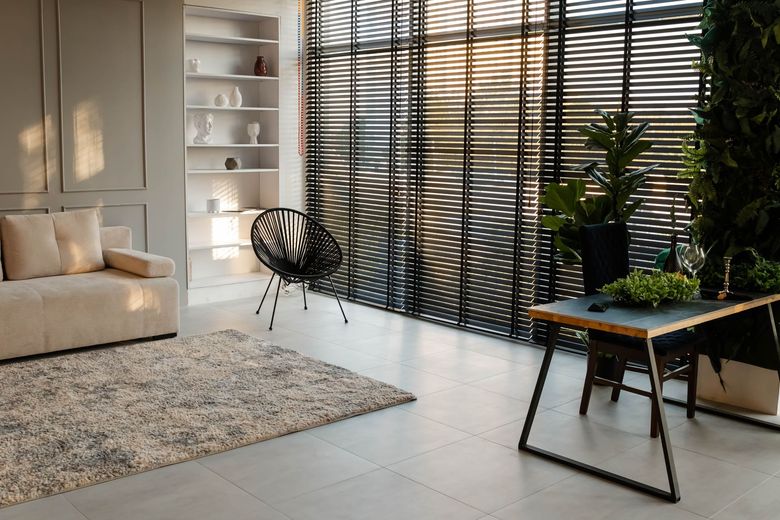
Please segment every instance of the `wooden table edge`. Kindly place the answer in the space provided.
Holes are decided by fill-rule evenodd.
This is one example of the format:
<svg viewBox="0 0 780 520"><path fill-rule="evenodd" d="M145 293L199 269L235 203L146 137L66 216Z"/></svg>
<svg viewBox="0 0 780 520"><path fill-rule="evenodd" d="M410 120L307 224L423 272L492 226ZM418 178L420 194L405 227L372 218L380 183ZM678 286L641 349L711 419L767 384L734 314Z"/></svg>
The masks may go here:
<svg viewBox="0 0 780 520"><path fill-rule="evenodd" d="M612 323L604 322L595 317L591 319L585 319L574 316L548 311L539 306L530 308L527 313L533 319L584 329L589 328L642 339L649 339L711 321L771 304L780 301L780 294L770 294L756 299L736 302L731 306L701 314L662 326L649 329L627 325L616 325Z"/></svg>

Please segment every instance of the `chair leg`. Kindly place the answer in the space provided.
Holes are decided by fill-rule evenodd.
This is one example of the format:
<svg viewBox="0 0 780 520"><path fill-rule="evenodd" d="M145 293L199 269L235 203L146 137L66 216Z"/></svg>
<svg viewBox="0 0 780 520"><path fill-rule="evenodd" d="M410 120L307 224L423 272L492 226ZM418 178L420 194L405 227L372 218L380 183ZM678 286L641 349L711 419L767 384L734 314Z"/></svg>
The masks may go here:
<svg viewBox="0 0 780 520"><path fill-rule="evenodd" d="M302 289L303 293L304 305L304 310L306 310L308 309L307 304L306 293L305 286L305 282L301 282Z"/></svg>
<svg viewBox="0 0 780 520"><path fill-rule="evenodd" d="M597 367L598 359L598 349L593 345L591 345L588 353L587 362L587 369L583 389L579 413L582 415L586 415L589 407L589 402L591 397L593 385Z"/></svg>
<svg viewBox="0 0 780 520"><path fill-rule="evenodd" d="M690 370L688 374L687 405L687 418L694 418L696 407L697 386L698 368L698 363L699 357L697 351L690 354L691 357L689 365L690 365Z"/></svg>
<svg viewBox="0 0 780 520"><path fill-rule="evenodd" d="M259 313L264 301L276 273L272 273L272 276L261 300L259 307L257 309L256 314L260 314Z"/></svg>
<svg viewBox="0 0 780 520"><path fill-rule="evenodd" d="M277 284L277 287L272 315L270 324L269 329L269 331L272 330L273 323L275 315L276 305L277 305L278 297L279 292L282 279L281 280L281 276Z"/></svg>
<svg viewBox="0 0 780 520"><path fill-rule="evenodd" d="M624 379L626 369L627 361L626 355L618 358L617 375L617 382L622 384ZM611 400L616 403L619 399L620 391L621 391L619 387L613 387L611 395Z"/></svg>
<svg viewBox="0 0 780 520"><path fill-rule="evenodd" d="M333 282L331 276L328 276L328 278L337 301L343 316L345 323L348 323L348 321L345 314L338 295Z"/></svg>
<svg viewBox="0 0 780 520"><path fill-rule="evenodd" d="M656 356L656 360L659 382L658 389L660 401L663 401L663 377L665 370L666 362L665 358L663 358ZM658 411L653 407L651 414L651 430L650 434L652 438L657 438L659 431L659 420Z"/></svg>

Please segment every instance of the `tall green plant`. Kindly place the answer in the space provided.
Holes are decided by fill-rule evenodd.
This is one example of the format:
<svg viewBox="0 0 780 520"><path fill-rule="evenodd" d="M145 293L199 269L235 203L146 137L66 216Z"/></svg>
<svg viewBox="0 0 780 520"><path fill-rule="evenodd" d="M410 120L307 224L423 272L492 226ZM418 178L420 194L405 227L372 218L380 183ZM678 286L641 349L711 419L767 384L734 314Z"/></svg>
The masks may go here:
<svg viewBox="0 0 780 520"><path fill-rule="evenodd" d="M780 0L710 0L705 4L701 35L689 36L690 41L701 49L701 61L695 66L711 79L711 92L700 108L692 109L699 129L685 146L686 168L682 175L691 179L690 200L694 209L693 233L701 242L714 245L714 257L731 256L751 247L763 257L780 260L780 116Z"/></svg>
<svg viewBox="0 0 780 520"><path fill-rule="evenodd" d="M681 175L690 179L689 199L694 210L693 235L699 242L712 247L707 284L721 278L723 256L735 256L734 279L769 287L775 272L772 263L757 262L746 250L755 251L761 258L776 262L780 256L780 0L709 0L705 3L701 35L689 36L690 41L701 49L701 61L695 65L710 81L710 93L693 112L699 128L684 146L686 168ZM765 309L760 309L733 319L725 319L708 325L708 354L718 372L721 358L733 358L769 368L777 368Z"/></svg>
<svg viewBox="0 0 780 520"><path fill-rule="evenodd" d="M558 259L565 263L581 263L581 248L578 229L584 225L627 221L643 202L642 198L630 202L630 199L644 182L647 173L659 165L652 165L629 171L630 164L643 152L653 146L651 142L642 138L650 125L645 122L635 126L631 125L634 114L629 112L620 112L613 115L599 110L604 123L591 123L579 130L586 138L585 147L589 150L601 150L606 152L603 171L599 162L591 161L580 165L576 168L583 171L606 193L595 196L586 196L586 183L582 180L569 180L566 184L552 183L548 186L541 202L553 210L554 214L543 217L542 224L554 232L554 242L558 251Z"/></svg>

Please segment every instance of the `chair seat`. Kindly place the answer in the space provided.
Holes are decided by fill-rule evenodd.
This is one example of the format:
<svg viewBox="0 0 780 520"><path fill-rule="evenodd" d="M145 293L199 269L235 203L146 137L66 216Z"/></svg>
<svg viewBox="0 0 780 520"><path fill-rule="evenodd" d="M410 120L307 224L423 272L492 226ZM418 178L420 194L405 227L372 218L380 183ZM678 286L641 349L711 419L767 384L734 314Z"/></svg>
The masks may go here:
<svg viewBox="0 0 780 520"><path fill-rule="evenodd" d="M689 353L696 344L700 342L702 338L699 334L686 330L681 330L653 338L653 345L656 355L667 357L671 355L680 355ZM590 340L592 340L636 349L638 352L646 350L646 342L644 339L631 337L602 331L592 330L588 330Z"/></svg>

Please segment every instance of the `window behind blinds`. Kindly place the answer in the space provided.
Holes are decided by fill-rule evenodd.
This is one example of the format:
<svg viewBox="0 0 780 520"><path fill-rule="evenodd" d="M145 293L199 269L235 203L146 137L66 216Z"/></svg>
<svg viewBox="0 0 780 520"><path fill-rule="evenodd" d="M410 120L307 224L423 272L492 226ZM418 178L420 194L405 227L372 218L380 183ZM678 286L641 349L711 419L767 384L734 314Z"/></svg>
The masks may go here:
<svg viewBox="0 0 780 520"><path fill-rule="evenodd" d="M526 311L531 304L581 294L579 269L555 264L549 233L539 225L543 209L539 201L547 183L583 175L572 167L591 158L602 158L585 150L577 129L597 118L594 109L635 111L637 120L651 122L650 138L656 143L636 164L660 163L640 192L647 202L632 219L632 257L636 267L650 267L657 251L668 244L671 201L686 192L686 185L675 177L680 167L680 141L694 129L687 108L695 105L701 81L689 65L698 56L684 35L696 32L701 10L700 1L611 0L310 0L307 5L307 210L331 230L344 249L344 266L335 277L338 289L354 299L457 324L527 338L537 335ZM681 196L676 202L681 227L685 210Z"/></svg>

